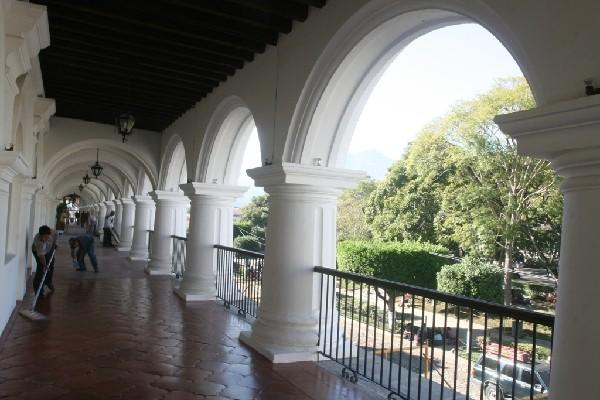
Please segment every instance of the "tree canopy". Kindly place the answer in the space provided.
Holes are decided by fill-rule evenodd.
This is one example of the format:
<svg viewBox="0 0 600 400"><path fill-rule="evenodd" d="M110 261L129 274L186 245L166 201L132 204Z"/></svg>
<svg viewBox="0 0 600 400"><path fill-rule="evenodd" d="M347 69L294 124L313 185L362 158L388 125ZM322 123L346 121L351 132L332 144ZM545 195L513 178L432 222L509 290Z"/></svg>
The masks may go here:
<svg viewBox="0 0 600 400"><path fill-rule="evenodd" d="M519 155L515 141L501 132L493 120L496 115L528 109L536 105L524 78L500 80L492 89L470 100L459 103L445 116L425 127L408 147L403 157L391 166L385 179L376 184L363 207L366 220L373 238L386 241L398 241L413 240L440 244L450 249L460 256L469 254L496 262L504 267L505 302L510 303L510 270L514 256L519 253L530 260L544 264L554 263L558 258L562 201L558 186L559 181L548 162ZM343 226L339 231L353 231ZM349 239L363 239L363 237L345 237Z"/></svg>

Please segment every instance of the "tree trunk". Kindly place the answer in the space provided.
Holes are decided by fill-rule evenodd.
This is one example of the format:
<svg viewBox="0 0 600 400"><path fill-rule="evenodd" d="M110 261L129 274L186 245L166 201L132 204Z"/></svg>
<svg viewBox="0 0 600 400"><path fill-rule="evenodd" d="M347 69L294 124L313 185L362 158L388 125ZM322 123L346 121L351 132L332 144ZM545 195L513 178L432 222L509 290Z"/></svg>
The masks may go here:
<svg viewBox="0 0 600 400"><path fill-rule="evenodd" d="M512 278L511 280L512 274L511 268L513 255L513 241L511 240L506 242L505 252L504 267L504 305L511 305L512 299Z"/></svg>

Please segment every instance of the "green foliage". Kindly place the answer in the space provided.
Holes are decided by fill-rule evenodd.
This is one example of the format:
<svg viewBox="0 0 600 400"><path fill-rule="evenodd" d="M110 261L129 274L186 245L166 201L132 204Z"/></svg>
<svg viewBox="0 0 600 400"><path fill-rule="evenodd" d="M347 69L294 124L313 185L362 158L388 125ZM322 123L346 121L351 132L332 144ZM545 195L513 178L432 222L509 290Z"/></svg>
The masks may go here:
<svg viewBox="0 0 600 400"><path fill-rule="evenodd" d="M372 238L371 228L367 222L364 210L369 197L377 185L373 180L366 180L359 183L356 189L347 190L343 193L338 200L337 225L337 237L338 241L353 240L367 240Z"/></svg>
<svg viewBox="0 0 600 400"><path fill-rule="evenodd" d="M239 236L234 239L234 247L257 252L262 252L263 250L261 245L255 238L248 236Z"/></svg>
<svg viewBox="0 0 600 400"><path fill-rule="evenodd" d="M246 232L250 232L251 231L253 226L250 222L242 221L235 221L233 225L233 235L234 239L238 237L246 235L245 231Z"/></svg>
<svg viewBox="0 0 600 400"><path fill-rule="evenodd" d="M448 293L470 297L493 302L502 303L503 297L503 274L500 269L473 257L467 257L457 264L443 266L437 274L437 289Z"/></svg>
<svg viewBox="0 0 600 400"><path fill-rule="evenodd" d="M265 193L265 195L256 196L251 199L250 203L241 208L241 216L239 222L247 224L251 226L257 226L263 228L265 228L267 224L268 212L268 197Z"/></svg>
<svg viewBox="0 0 600 400"><path fill-rule="evenodd" d="M546 285L542 285L530 283L522 284L524 294L530 298L535 299L541 300L545 299L546 294L555 292L555 288L551 286Z"/></svg>
<svg viewBox="0 0 600 400"><path fill-rule="evenodd" d="M448 253L446 248L428 243L408 242L373 242L348 241L337 244L337 263L340 270L372 276L378 278L415 285L428 288L436 289L436 275L443 265L448 264L451 260L431 253Z"/></svg>
<svg viewBox="0 0 600 400"><path fill-rule="evenodd" d="M436 129L435 124L425 128L411 144L403 158L395 163L390 169L384 180L376 188L370 198L366 209L367 219L371 225L375 238L382 240L412 240L432 242L439 242L435 229L435 219L440 207L440 192L447 183L448 176L452 171L452 167L445 162L451 145L445 140L443 133Z"/></svg>

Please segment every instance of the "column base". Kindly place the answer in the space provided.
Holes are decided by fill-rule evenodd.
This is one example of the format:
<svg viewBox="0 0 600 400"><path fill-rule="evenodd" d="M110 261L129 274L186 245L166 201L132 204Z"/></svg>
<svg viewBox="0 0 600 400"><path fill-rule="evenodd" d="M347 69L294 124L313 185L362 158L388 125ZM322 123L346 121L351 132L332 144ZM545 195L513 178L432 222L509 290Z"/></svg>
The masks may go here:
<svg viewBox="0 0 600 400"><path fill-rule="evenodd" d="M284 347L271 344L262 343L253 336L251 331L245 331L240 333L239 340L265 357L273 363L289 363L307 361L317 361L318 357L318 347L310 348L302 347L296 348Z"/></svg>
<svg viewBox="0 0 600 400"><path fill-rule="evenodd" d="M126 246L120 246L116 247L116 249L118 252L122 252L129 251L131 250L131 246L129 245L130 246L124 245Z"/></svg>
<svg viewBox="0 0 600 400"><path fill-rule="evenodd" d="M151 276L159 276L170 275L172 274L170 269L156 269L148 267L147 266L144 270L145 273Z"/></svg>
<svg viewBox="0 0 600 400"><path fill-rule="evenodd" d="M188 292L184 289L179 288L175 288L174 293L179 297L186 302L203 301L214 301L216 297L216 293L192 293Z"/></svg>
<svg viewBox="0 0 600 400"><path fill-rule="evenodd" d="M149 259L146 255L146 257L142 256L131 256L131 255L127 257L130 261L149 261Z"/></svg>

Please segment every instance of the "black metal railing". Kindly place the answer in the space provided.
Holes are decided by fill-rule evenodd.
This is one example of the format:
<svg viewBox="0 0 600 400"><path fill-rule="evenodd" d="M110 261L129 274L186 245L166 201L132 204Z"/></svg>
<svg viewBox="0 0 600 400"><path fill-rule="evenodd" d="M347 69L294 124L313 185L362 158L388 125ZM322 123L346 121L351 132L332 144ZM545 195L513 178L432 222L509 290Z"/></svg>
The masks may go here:
<svg viewBox="0 0 600 400"><path fill-rule="evenodd" d="M412 399L532 399L541 393L549 393L549 361L551 352L554 316L448 294L423 288L316 266L315 271L320 277L319 354L342 365L342 376L354 382L360 377L376 383L386 390L389 398Z"/></svg>
<svg viewBox="0 0 600 400"><path fill-rule="evenodd" d="M262 274L264 262L264 254L236 248L219 245L215 245L217 261L217 274L216 279L217 297L223 300L224 304L227 308L235 307L241 315L247 315L256 316L256 311L260 303L261 294Z"/></svg>
<svg viewBox="0 0 600 400"><path fill-rule="evenodd" d="M188 238L174 235L171 235L172 241L172 272L178 280L182 278L185 270L186 250L186 244Z"/></svg>

